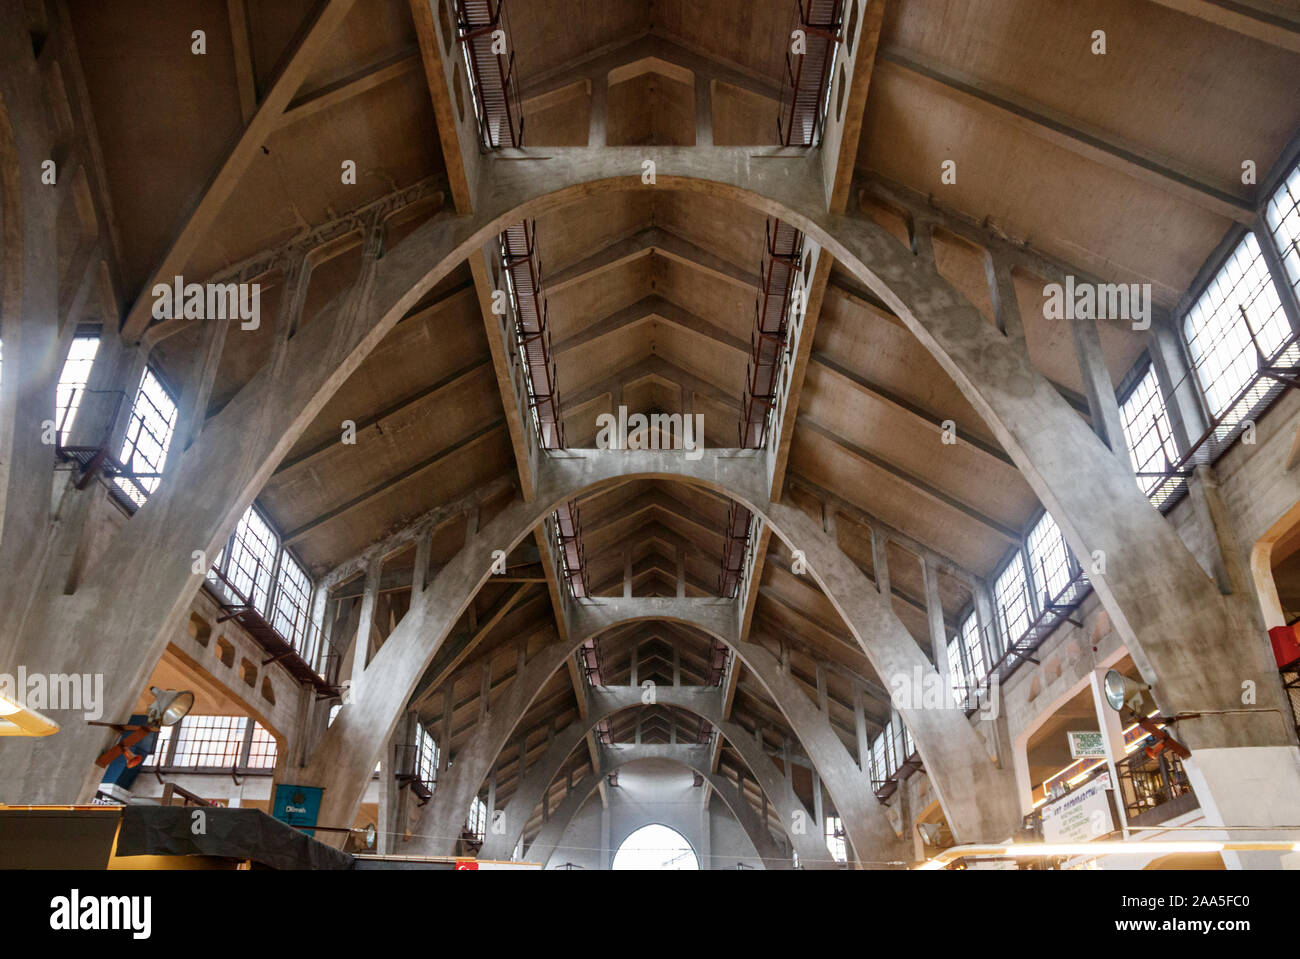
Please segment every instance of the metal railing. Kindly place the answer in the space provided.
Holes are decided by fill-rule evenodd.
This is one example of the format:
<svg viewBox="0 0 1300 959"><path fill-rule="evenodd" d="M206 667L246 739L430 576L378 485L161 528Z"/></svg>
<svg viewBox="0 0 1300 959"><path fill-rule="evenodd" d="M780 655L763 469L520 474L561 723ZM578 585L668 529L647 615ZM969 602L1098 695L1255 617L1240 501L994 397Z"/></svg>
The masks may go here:
<svg viewBox="0 0 1300 959"><path fill-rule="evenodd" d="M1165 751L1152 758L1141 748L1115 764L1119 782L1119 796L1124 804L1126 818L1129 822L1183 797L1195 797L1181 760L1171 752ZM1170 818L1185 810L1181 808L1170 811ZM1154 824L1149 817L1143 824Z"/></svg>
<svg viewBox="0 0 1300 959"><path fill-rule="evenodd" d="M272 625L265 615L244 591L238 588L225 570L214 564L205 577L204 585L223 611L219 621L234 620L269 654L262 666L278 662L298 680L310 683L323 693L337 694L341 655L330 643L322 641L321 628L308 619L301 631L294 630L296 635L287 637ZM260 560L256 560L252 583L257 583ZM272 608L268 595L268 610Z"/></svg>
<svg viewBox="0 0 1300 959"><path fill-rule="evenodd" d="M1187 480L1197 466L1213 464L1237 441L1255 420L1290 388L1300 388L1300 335L1292 333L1271 354L1265 355L1247 319L1245 325L1256 355L1256 370L1221 413L1213 419L1206 430L1175 463L1170 463L1165 456L1165 468L1157 472L1139 472L1137 478L1154 483L1147 495L1153 505L1163 513L1168 513L1187 492ZM1160 435L1163 450L1166 438Z"/></svg>
<svg viewBox="0 0 1300 959"><path fill-rule="evenodd" d="M456 0L457 32L470 76L473 103L479 124L481 146L486 150L522 146L524 123L515 74L515 56L511 48L509 23L504 0Z"/></svg>
<svg viewBox="0 0 1300 959"><path fill-rule="evenodd" d="M841 0L796 0L790 36L787 42L786 64L782 82L781 103L778 118L778 136L782 145L808 147L817 145L824 125L824 112L833 65L840 36L843 5Z"/></svg>

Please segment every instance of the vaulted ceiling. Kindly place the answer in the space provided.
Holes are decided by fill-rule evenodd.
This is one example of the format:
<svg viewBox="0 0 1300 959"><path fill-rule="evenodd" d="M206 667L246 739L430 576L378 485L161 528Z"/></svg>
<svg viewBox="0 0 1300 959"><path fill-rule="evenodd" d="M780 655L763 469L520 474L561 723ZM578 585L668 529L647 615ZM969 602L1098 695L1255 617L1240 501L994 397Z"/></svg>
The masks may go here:
<svg viewBox="0 0 1300 959"><path fill-rule="evenodd" d="M1048 3L1034 0L852 0L852 17L883 16L853 173L855 187L881 186L1107 281L1151 283L1158 303L1173 305L1255 194L1240 178L1245 160L1266 172L1300 123L1300 53L1182 12L1200 5L1167 0ZM827 282L789 450L786 496L814 512L828 499L843 505L839 544L871 575L870 520L897 531L888 555L895 612L925 650L930 646L919 550L931 551L976 577L988 577L1039 509L1036 497L961 392L902 323L837 266ZM736 446L766 224L759 213L722 200L661 191L588 196L537 218L538 245L568 446L594 446L600 413L701 413L708 446ZM519 475L480 298L464 264L416 306L350 376L278 466L258 501L300 558L321 575L428 511ZM393 212L387 244L450 204L448 173L411 6L428 0L358 2L301 75L285 112L210 215L182 270L192 280L218 277L322 229L332 236L313 270L303 322L349 288L360 263L363 213L379 204ZM107 264L129 306L184 230L319 7L314 0L67 0L102 168L102 202L112 215ZM710 83L714 144L773 145L792 4L785 0L512 0L508 9L529 149L587 144L594 85L606 84L609 148L697 143L696 80ZM716 595L729 502L703 490L649 479L600 489L579 501L590 586L594 595ZM512 555L513 581L485 586L447 643L460 652L435 663L417 708L441 722L444 692L454 700L453 753L475 723L484 665L495 689L514 673L516 642L546 643L558 627L535 545ZM831 605L774 538L763 563L750 638L789 647L793 673L816 696L818 662L826 663L831 719L848 744L854 743L854 687L882 685ZM630 683L632 675L701 684L708 676L710 641L682 627L644 622L599 639L604 682ZM263 274L263 327L228 335L207 413L215 413L267 362L287 284L277 268ZM1042 319L1041 280L1015 275L1032 359L1085 416L1084 386L1067 328ZM992 317L981 251L952 234L934 239L941 272ZM789 729L766 691L742 670L732 714L778 755ZM665 706L610 721L612 741L698 736L698 720ZM561 670L533 704L520 730L558 728L579 717L576 677ZM174 387L187 382L201 333L185 325L153 343L153 362ZM411 552L388 558L379 643L406 609ZM1106 368L1117 387L1146 347L1140 334L1102 324ZM972 598L958 577L939 575L943 615L951 629ZM466 531L460 517L433 532L433 570L453 555ZM509 747L497 768L498 801L509 800L520 746ZM855 190L851 203L895 230L889 210ZM577 750L553 787L590 770L592 752ZM866 700L873 730L889 719L887 696ZM937 423L953 420L962 442L943 445ZM191 53L192 31L205 31L206 53ZM1105 30L1107 53L1091 52L1095 30ZM956 183L940 180L944 161L956 161ZM357 442L338 442L349 421ZM115 310L106 294L98 320ZM742 763L724 747L719 762ZM340 175L354 161L355 184Z"/></svg>

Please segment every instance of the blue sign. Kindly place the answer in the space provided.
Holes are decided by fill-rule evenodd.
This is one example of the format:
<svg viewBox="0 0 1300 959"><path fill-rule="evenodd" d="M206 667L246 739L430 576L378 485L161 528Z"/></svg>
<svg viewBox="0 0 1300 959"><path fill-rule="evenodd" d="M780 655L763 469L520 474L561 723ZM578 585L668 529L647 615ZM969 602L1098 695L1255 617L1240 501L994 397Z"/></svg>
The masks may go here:
<svg viewBox="0 0 1300 959"><path fill-rule="evenodd" d="M318 787L281 784L276 787L272 813L274 818L296 827L311 827L316 825L321 804L323 789ZM314 835L314 831L309 828L302 830L307 835Z"/></svg>

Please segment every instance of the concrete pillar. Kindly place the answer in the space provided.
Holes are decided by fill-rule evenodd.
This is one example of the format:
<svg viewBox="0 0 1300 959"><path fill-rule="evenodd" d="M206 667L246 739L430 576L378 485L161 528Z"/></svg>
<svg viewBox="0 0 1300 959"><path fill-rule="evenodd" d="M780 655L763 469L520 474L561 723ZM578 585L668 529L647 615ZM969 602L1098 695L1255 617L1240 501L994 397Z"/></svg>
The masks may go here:
<svg viewBox="0 0 1300 959"><path fill-rule="evenodd" d="M685 598L686 594L686 552L684 547L678 546L676 553L676 594L678 598Z"/></svg>
<svg viewBox="0 0 1300 959"><path fill-rule="evenodd" d="M695 87L696 146L713 146L713 116L711 79L698 72L695 75L694 89Z"/></svg>
<svg viewBox="0 0 1300 959"><path fill-rule="evenodd" d="M945 696L950 698L952 694L953 682L948 663L947 652L947 637L937 573L933 560L923 557L921 561L922 565L925 604L930 638L931 656L935 669L940 675Z"/></svg>
<svg viewBox="0 0 1300 959"><path fill-rule="evenodd" d="M1009 338L1023 340L1024 336L1023 322L1010 264L990 251L985 260L987 282L998 328Z"/></svg>
<svg viewBox="0 0 1300 959"><path fill-rule="evenodd" d="M1088 403L1093 430L1122 463L1131 467L1116 395L1101 347L1095 319L1074 319L1070 323L1078 364Z"/></svg>
<svg viewBox="0 0 1300 959"><path fill-rule="evenodd" d="M351 674L354 685L359 680L368 663L371 634L381 577L382 557L376 557L369 564L366 571L357 634L354 647Z"/></svg>
<svg viewBox="0 0 1300 959"><path fill-rule="evenodd" d="M624 598L631 598L633 594L633 570L632 553L630 549L624 549L623 553L624 565L624 585L623 594Z"/></svg>
<svg viewBox="0 0 1300 959"><path fill-rule="evenodd" d="M1152 324L1147 333L1148 351L1157 377L1175 445L1179 452L1185 454L1190 448L1207 430L1208 422L1196 384L1182 346L1181 337L1170 314L1161 313L1153 317Z"/></svg>
<svg viewBox="0 0 1300 959"><path fill-rule="evenodd" d="M890 600L891 594L891 588L887 553L888 539L887 535L877 528L871 528L871 538L874 576L877 589L881 595Z"/></svg>
<svg viewBox="0 0 1300 959"><path fill-rule="evenodd" d="M813 809L813 817L819 835L824 835L824 802L821 785L821 780L815 768L811 770Z"/></svg>
<svg viewBox="0 0 1300 959"><path fill-rule="evenodd" d="M1187 545L1213 578L1220 592L1226 595L1234 593L1244 594L1249 590L1250 577L1240 558L1243 554L1239 549L1227 510L1222 498L1217 474L1211 466L1197 465L1187 479L1188 495L1194 510L1201 535ZM1185 542L1193 538L1192 532L1185 529L1183 533Z"/></svg>
<svg viewBox="0 0 1300 959"><path fill-rule="evenodd" d="M600 867L603 871L612 869L613 851L611 847L611 812L608 802L603 802L601 810L601 834Z"/></svg>
<svg viewBox="0 0 1300 959"><path fill-rule="evenodd" d="M993 604L992 592L987 583L980 581L975 584L973 591L975 614L984 656L986 669L990 669L1004 651L1004 644L1000 636Z"/></svg>
<svg viewBox="0 0 1300 959"><path fill-rule="evenodd" d="M424 531L417 540L415 558L412 579L412 589L413 595L423 592L427 583L432 541L430 531Z"/></svg>
<svg viewBox="0 0 1300 959"><path fill-rule="evenodd" d="M1124 809L1124 801L1115 764L1126 757L1122 723L1118 712L1110 707L1104 693L1104 679L1109 667L1101 667L1090 672L1089 679L1098 726L1102 734L1106 763L1109 772L1115 799L1120 826L1127 832L1127 821Z"/></svg>
<svg viewBox="0 0 1300 959"><path fill-rule="evenodd" d="M604 75L599 75L591 78L589 121L589 147L604 147L607 142L607 104L608 78Z"/></svg>
<svg viewBox="0 0 1300 959"><path fill-rule="evenodd" d="M864 773L869 773L869 759L870 755L869 734L865 712L864 695L862 689L855 685L854 690L854 705L856 738L859 768Z"/></svg>
<svg viewBox="0 0 1300 959"><path fill-rule="evenodd" d="M1300 302L1297 301L1292 281L1287 272L1265 221L1261 218L1257 221L1253 231L1261 250L1262 257L1267 265L1292 331L1300 335Z"/></svg>

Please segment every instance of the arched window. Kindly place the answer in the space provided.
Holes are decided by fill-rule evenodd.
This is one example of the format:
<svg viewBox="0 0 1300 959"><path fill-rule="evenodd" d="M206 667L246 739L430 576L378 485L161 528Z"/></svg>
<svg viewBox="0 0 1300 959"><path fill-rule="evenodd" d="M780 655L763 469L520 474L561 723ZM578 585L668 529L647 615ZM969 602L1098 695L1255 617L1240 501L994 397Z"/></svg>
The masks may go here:
<svg viewBox="0 0 1300 959"><path fill-rule="evenodd" d="M664 825L652 824L634 831L621 844L614 857L612 868L616 870L700 870L700 864L697 856L690 844L680 833Z"/></svg>

